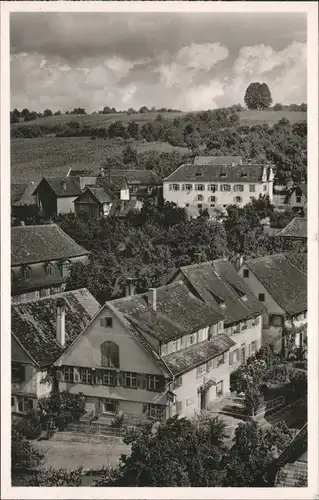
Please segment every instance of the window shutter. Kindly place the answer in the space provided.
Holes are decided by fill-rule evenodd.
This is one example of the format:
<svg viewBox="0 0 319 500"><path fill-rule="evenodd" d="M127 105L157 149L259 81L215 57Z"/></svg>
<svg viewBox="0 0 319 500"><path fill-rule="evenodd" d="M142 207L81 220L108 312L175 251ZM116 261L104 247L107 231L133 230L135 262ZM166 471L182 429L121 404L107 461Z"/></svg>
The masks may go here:
<svg viewBox="0 0 319 500"><path fill-rule="evenodd" d="M24 365L20 365L19 370L19 376L20 382L24 382L26 377L25 376L25 367Z"/></svg>
<svg viewBox="0 0 319 500"><path fill-rule="evenodd" d="M124 384L124 374L123 372L119 372L118 375L118 384L121 386L125 385Z"/></svg>
<svg viewBox="0 0 319 500"><path fill-rule="evenodd" d="M234 354L235 353L231 352L229 354L229 365L232 365L233 363L233 358Z"/></svg>
<svg viewBox="0 0 319 500"><path fill-rule="evenodd" d="M57 379L59 381L63 381L64 377L63 378L63 373L62 369L58 369L56 373Z"/></svg>
<svg viewBox="0 0 319 500"><path fill-rule="evenodd" d="M74 368L74 382L79 383L80 381L80 373L78 368Z"/></svg>

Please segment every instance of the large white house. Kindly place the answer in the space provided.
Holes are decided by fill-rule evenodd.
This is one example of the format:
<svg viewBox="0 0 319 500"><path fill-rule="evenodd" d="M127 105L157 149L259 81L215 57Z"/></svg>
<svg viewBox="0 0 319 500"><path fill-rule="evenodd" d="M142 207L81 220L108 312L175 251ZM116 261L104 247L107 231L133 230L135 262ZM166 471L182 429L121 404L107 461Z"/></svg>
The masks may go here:
<svg viewBox="0 0 319 500"><path fill-rule="evenodd" d="M221 211L231 204L243 206L261 195L267 195L272 202L273 196L274 172L271 165L230 163L200 162L196 157L193 164L183 164L169 176L163 180L163 194L165 201L176 203L180 207L185 207L191 215L198 215L198 211L207 209L212 213L217 210Z"/></svg>

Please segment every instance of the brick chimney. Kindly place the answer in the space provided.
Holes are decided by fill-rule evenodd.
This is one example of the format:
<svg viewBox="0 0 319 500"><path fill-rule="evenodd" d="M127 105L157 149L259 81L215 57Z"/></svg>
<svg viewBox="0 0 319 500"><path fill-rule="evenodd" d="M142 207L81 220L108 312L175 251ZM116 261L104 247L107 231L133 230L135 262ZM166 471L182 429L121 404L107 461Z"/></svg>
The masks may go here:
<svg viewBox="0 0 319 500"><path fill-rule="evenodd" d="M154 311L158 310L157 309L157 289L155 288L150 288L148 291L148 305L151 306Z"/></svg>
<svg viewBox="0 0 319 500"><path fill-rule="evenodd" d="M65 347L65 303L63 299L58 299L57 304L57 308L56 329L56 337L58 342L61 347Z"/></svg>

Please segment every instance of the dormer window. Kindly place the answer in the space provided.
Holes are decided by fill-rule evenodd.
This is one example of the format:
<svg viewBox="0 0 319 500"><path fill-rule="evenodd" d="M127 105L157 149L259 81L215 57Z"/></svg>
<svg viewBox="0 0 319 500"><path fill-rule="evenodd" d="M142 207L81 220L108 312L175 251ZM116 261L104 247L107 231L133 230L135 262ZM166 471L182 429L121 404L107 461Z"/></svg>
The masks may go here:
<svg viewBox="0 0 319 500"><path fill-rule="evenodd" d="M31 268L29 266L25 266L27 267L24 267L23 272L23 278L26 280L30 279L32 274Z"/></svg>
<svg viewBox="0 0 319 500"><path fill-rule="evenodd" d="M61 274L63 278L67 277L69 276L71 263L68 261L63 261L60 266L61 268Z"/></svg>
<svg viewBox="0 0 319 500"><path fill-rule="evenodd" d="M45 266L45 271L47 276L52 276L52 269L53 271L52 265L53 264L49 263Z"/></svg>

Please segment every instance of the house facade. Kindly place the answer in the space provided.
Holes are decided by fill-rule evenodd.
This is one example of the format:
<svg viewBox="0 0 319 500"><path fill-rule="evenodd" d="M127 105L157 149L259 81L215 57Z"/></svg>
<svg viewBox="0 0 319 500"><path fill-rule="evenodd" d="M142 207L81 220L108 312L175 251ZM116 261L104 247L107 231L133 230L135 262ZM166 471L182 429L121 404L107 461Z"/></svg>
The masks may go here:
<svg viewBox="0 0 319 500"><path fill-rule="evenodd" d="M303 214L305 209L306 209L307 203L307 184L303 183L298 185L293 188L289 196L289 207L297 212L301 212L301 214Z"/></svg>
<svg viewBox="0 0 319 500"><path fill-rule="evenodd" d="M37 208L35 195L33 197L33 193L37 186L37 183L33 182L27 183L11 183L11 216L16 218L25 217L26 213L26 206L28 209L32 214L32 210Z"/></svg>
<svg viewBox="0 0 319 500"><path fill-rule="evenodd" d="M110 213L114 198L111 192L104 187L90 187L92 186L86 188L84 192L79 195L74 201L75 213L78 217L85 216L99 220L101 218L108 216Z"/></svg>
<svg viewBox="0 0 319 500"><path fill-rule="evenodd" d="M79 245L55 224L47 224L49 225L27 226L17 226L11 228L11 296L12 302L21 302L47 296L61 292L65 290L66 281L71 271L72 265L78 262L87 263L89 252Z"/></svg>
<svg viewBox="0 0 319 500"><path fill-rule="evenodd" d="M278 353L285 353L285 342L283 334L284 330L296 332L295 343L297 348L302 348L305 343L307 332L307 273L306 268L307 254L276 254L244 262L239 272L259 301L263 303L267 311L263 318L262 328L263 342L270 342Z"/></svg>
<svg viewBox="0 0 319 500"><path fill-rule="evenodd" d="M224 334L223 317L219 312L205 306L200 300L193 296L181 281L155 289L151 289L146 294L133 295L107 302L77 340L65 351L55 364L57 368L60 390L67 389L72 393L83 393L86 397L88 410L103 419L111 417L120 412L127 416L141 417L147 415L161 419L176 414L188 417L208 406L224 393L229 391L229 370L224 367L229 351L234 345L234 341Z"/></svg>
<svg viewBox="0 0 319 500"><path fill-rule="evenodd" d="M250 202L254 198L258 198L261 196L268 196L271 202L273 198L273 190L274 174L272 166L255 165L251 164L232 164L228 165L211 163L207 163L200 164L196 163L190 164L183 164L174 172L163 181L163 194L165 201L174 202L180 207L186 208L190 215L198 215L198 211L206 209L212 214L217 211L223 211L229 204L235 204L241 207Z"/></svg>
<svg viewBox="0 0 319 500"><path fill-rule="evenodd" d="M224 320L224 332L234 341L234 345L230 350L226 366L228 371L234 371L262 346L262 318L266 311L265 306L257 300L252 292L243 279L239 277L234 266L226 259L219 259L214 261L200 263L182 267L171 276L168 282L173 282L177 280L182 280L189 290L193 293L209 307L220 312Z"/></svg>
<svg viewBox="0 0 319 500"><path fill-rule="evenodd" d="M11 313L11 410L15 413L25 413L36 407L38 397L48 397L52 389L52 366L54 361L85 327L100 307L98 303L86 289L82 289L53 295L49 297L17 304L12 304Z"/></svg>
<svg viewBox="0 0 319 500"><path fill-rule="evenodd" d="M126 200L134 199L137 200L142 201L150 197L157 197L161 194L162 188L162 181L159 176L150 170L144 169L129 169L125 170L112 168L111 170L107 171L107 169L102 168L100 174L103 179L107 180L109 184L117 186L122 190L121 195L121 199Z"/></svg>
<svg viewBox="0 0 319 500"><path fill-rule="evenodd" d="M285 249L288 251L293 251L298 249L305 252L307 251L307 217L296 217L291 221L289 222L287 226L277 233L277 236L282 239L285 244Z"/></svg>

